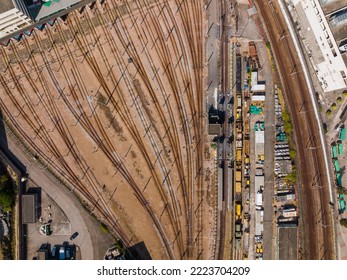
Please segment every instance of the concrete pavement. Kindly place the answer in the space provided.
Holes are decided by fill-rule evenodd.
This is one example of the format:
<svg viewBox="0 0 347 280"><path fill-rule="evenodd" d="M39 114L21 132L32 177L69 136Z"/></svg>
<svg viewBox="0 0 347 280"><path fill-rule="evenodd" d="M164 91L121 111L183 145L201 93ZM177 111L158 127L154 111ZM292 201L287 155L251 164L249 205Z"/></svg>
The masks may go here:
<svg viewBox="0 0 347 280"><path fill-rule="evenodd" d="M0 144L4 151L8 151L13 154L13 157L16 157L15 161L19 162L25 167L30 179L32 183L39 187L53 199L65 214L71 225L71 232L79 232L79 237L75 239L75 244L81 248L81 258L85 260L101 259L112 241L111 237L103 235L99 228L99 224L82 206L77 199L46 170L38 166L31 156L24 152L23 147L19 147L18 142L14 140L8 130L5 131L7 132L1 131L1 137ZM69 236L62 236L62 241L69 241ZM46 242L50 242L48 238ZM102 241L105 241L104 245Z"/></svg>

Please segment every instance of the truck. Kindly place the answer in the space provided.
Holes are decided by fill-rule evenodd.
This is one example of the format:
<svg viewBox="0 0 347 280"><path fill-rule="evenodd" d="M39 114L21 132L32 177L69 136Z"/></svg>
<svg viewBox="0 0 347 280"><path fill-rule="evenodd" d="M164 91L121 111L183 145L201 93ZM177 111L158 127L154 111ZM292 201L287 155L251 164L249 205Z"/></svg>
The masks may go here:
<svg viewBox="0 0 347 280"><path fill-rule="evenodd" d="M238 120L238 121L242 119L242 112L240 108L239 107L236 111L236 120Z"/></svg>
<svg viewBox="0 0 347 280"><path fill-rule="evenodd" d="M256 248L256 253L259 254L263 254L263 252L262 243L260 242L258 242Z"/></svg>
<svg viewBox="0 0 347 280"><path fill-rule="evenodd" d="M241 239L242 235L242 224L238 223L236 223L235 226L235 238L237 239Z"/></svg>
<svg viewBox="0 0 347 280"><path fill-rule="evenodd" d="M60 247L59 252L59 260L64 260L65 258L65 247L61 246L63 247Z"/></svg>
<svg viewBox="0 0 347 280"><path fill-rule="evenodd" d="M236 125L236 131L237 133L241 133L241 135L243 130L242 123L243 122L237 122Z"/></svg>
<svg viewBox="0 0 347 280"><path fill-rule="evenodd" d="M249 188L250 186L250 177L248 176L246 177L245 178L246 184L246 188Z"/></svg>
<svg viewBox="0 0 347 280"><path fill-rule="evenodd" d="M241 218L241 204L238 202L237 202L235 207L236 209L235 214L236 212L236 218L239 219Z"/></svg>

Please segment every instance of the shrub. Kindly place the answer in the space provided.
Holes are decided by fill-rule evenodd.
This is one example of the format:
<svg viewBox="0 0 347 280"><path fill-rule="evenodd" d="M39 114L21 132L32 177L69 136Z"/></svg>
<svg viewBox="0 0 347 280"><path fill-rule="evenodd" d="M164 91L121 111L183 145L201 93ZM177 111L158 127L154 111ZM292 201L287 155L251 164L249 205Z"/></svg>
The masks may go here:
<svg viewBox="0 0 347 280"><path fill-rule="evenodd" d="M7 175L1 175L0 178L0 206L6 211L10 211L14 203L15 197L15 191L13 187L12 181L10 179Z"/></svg>
<svg viewBox="0 0 347 280"><path fill-rule="evenodd" d="M340 218L340 225L347 228L347 219L346 218L342 218L341 220Z"/></svg>
<svg viewBox="0 0 347 280"><path fill-rule="evenodd" d="M326 115L329 116L333 113L332 112L329 108L326 112Z"/></svg>
<svg viewBox="0 0 347 280"><path fill-rule="evenodd" d="M286 176L285 179L288 184L295 184L296 182L296 174L295 170L293 171Z"/></svg>
<svg viewBox="0 0 347 280"><path fill-rule="evenodd" d="M338 97L337 99L337 103L341 104L342 102L342 97Z"/></svg>
<svg viewBox="0 0 347 280"><path fill-rule="evenodd" d="M109 234L109 230L108 230L106 225L102 223L101 222L100 228L102 231L103 232L106 234Z"/></svg>
<svg viewBox="0 0 347 280"><path fill-rule="evenodd" d="M294 160L296 156L296 151L294 149L290 149L290 153L289 151L290 157L293 161Z"/></svg>
<svg viewBox="0 0 347 280"><path fill-rule="evenodd" d="M333 103L331 106L331 107L334 111L337 107L336 103Z"/></svg>

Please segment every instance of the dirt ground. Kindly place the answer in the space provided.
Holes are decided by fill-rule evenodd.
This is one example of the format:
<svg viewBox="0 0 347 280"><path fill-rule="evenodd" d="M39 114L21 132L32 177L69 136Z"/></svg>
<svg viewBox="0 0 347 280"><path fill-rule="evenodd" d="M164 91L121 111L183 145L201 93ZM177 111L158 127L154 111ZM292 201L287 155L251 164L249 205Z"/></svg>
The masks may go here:
<svg viewBox="0 0 347 280"><path fill-rule="evenodd" d="M204 123L204 37L205 19L203 13L203 1L185 1L178 10L175 1L121 1L109 1L101 5L97 1L92 10L87 7L83 13L75 12L70 14L65 22L58 20L53 27L47 26L42 32L35 30L31 36L1 48L0 77L1 108L10 126L22 137L22 141L31 148L39 164L47 165L61 176L67 185L80 196L84 203L129 246L143 240L153 259L207 259L211 257L213 239L204 237L210 236L213 229L202 222L206 220L214 221L213 211L207 197L210 193L204 173L209 171L204 168L204 146L206 134Z"/></svg>

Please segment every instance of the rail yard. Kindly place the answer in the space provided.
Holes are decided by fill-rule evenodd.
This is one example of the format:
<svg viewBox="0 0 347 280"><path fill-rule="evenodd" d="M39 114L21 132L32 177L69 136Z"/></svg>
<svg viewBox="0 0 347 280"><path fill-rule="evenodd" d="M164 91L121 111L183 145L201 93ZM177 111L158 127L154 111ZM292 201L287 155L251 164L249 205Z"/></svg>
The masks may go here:
<svg viewBox="0 0 347 280"><path fill-rule="evenodd" d="M323 11L316 0L204 0L103 0L43 1L6 0L9 8L0 11L0 106L6 137L14 142L7 146L7 138L1 143L22 165L20 196L36 205L36 195L27 193L29 186L43 191L45 213L36 212L17 214L16 219L26 214L17 238L23 240L19 255L43 257L42 250L47 250L46 259L81 259L101 256L107 247L103 259L136 259L201 260L337 259L344 254L340 236L346 234L336 221L344 219L345 204L343 183L345 179L339 165L344 162L345 116L347 103L341 98L330 106L340 112L340 120L328 119L333 109L327 109L325 117L320 113L329 101L328 90L341 90L347 83L343 52L336 55L337 46L327 22L335 22L334 32L340 34L343 17L339 8L322 19ZM339 72L327 76L334 66L322 66L328 59L312 53L308 41L314 40L309 28L311 13L316 15L322 29L311 26L316 40L323 33L320 44L329 43L330 50L323 49L322 53L334 54ZM90 218L85 224L77 222L79 216L66 215L68 193L73 198L74 208ZM36 251L38 244L51 234L50 226L62 244ZM57 185L64 188L64 198L53 199ZM100 235L105 240L116 239L114 244L95 245ZM26 239L27 228L37 232ZM85 230L87 226L99 227L99 231ZM51 219L55 214L60 215L61 223ZM331 129L330 149L325 145ZM29 6L22 10L13 1ZM7 25L10 17L17 27ZM19 203L18 209L32 209ZM25 246L30 247L30 254L25 253Z"/></svg>
<svg viewBox="0 0 347 280"><path fill-rule="evenodd" d="M257 1L258 7L267 28L275 56L277 60L284 86L286 99L289 104L289 108L293 119L295 138L298 156L297 161L303 197L303 215L304 223L305 259L335 259L335 251L333 229L333 214L330 203L329 188L329 184L327 173L327 168L324 163L323 145L319 133L319 129L317 120L314 114L313 105L310 100L308 86L305 81L302 66L299 61L293 42L290 37L286 36L289 32L277 2L270 1Z"/></svg>
<svg viewBox="0 0 347 280"><path fill-rule="evenodd" d="M203 236L208 235L209 228L203 226L201 221L209 219L203 166L204 134L203 84L204 58L203 40L204 24L202 1L187 2L171 1L109 1L103 4L96 2L57 21L53 26L47 24L42 31L34 29L30 35L1 49L1 108L7 123L31 150L35 159L58 174L71 191L78 194L86 207L102 221L128 246L143 239L153 258L171 259L206 258L211 254L205 248Z"/></svg>

